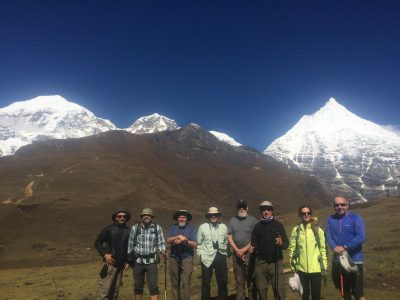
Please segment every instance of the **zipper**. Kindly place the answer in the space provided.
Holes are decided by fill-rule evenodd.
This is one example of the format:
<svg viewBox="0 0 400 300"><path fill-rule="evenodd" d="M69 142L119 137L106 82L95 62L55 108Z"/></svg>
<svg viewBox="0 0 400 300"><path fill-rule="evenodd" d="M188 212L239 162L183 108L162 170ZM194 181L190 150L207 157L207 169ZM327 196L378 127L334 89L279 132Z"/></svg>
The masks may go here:
<svg viewBox="0 0 400 300"><path fill-rule="evenodd" d="M305 231L305 237L306 253L306 265L307 273L309 273L308 270L308 246L307 231L307 224L305 224L304 233Z"/></svg>

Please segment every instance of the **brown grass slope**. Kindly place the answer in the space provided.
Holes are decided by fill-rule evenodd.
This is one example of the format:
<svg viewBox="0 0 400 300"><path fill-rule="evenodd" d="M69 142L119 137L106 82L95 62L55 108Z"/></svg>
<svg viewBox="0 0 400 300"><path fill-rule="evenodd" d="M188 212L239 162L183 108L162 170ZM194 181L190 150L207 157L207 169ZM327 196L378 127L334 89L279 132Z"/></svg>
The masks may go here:
<svg viewBox="0 0 400 300"><path fill-rule="evenodd" d="M368 300L393 299L400 299L400 284L398 279L400 275L400 246L398 242L398 234L400 230L400 197L351 207L351 210L361 215L365 222L367 236L363 251L365 255L365 293ZM83 299L90 300L95 299L97 281L100 264L100 256L96 262L52 267L5 269L0 270L0 299ZM200 299L201 278L199 261L196 256L192 285L192 300ZM132 299L132 270L124 273L123 285L120 290L120 300ZM299 220L295 212L279 214L288 233ZM340 299L339 291L335 289L329 276L328 286L322 288L322 299ZM327 216L333 212L331 207L314 210L314 214L324 225ZM164 264L159 265L159 284L161 291L160 299L164 299ZM293 300L302 298L297 294L289 291L287 283L291 274L285 276L287 299ZM235 286L233 272L228 272L229 294L233 297ZM169 278L167 280L168 299L172 299ZM212 295L217 296L215 279L213 279ZM288 253L284 250L284 263L288 268ZM226 222L231 215L226 215L222 220ZM148 293L146 289L144 299L149 299ZM271 291L269 299L273 299Z"/></svg>
<svg viewBox="0 0 400 300"><path fill-rule="evenodd" d="M308 202L316 208L326 205L328 198L314 179L290 172L286 167L252 149L243 147L236 148L219 141L211 134L195 125L190 125L177 131L143 135L136 135L121 131L106 132L98 135L79 139L55 140L37 143L21 148L15 155L0 159L0 267L24 265L48 265L87 261L87 248L91 248L96 235L104 225L110 221L110 216L115 207L123 205L131 209L135 221L143 207L153 207L157 214L156 221L163 225L169 224L173 211L180 208L190 209L194 214L195 223L203 222L203 215L209 206L216 206L225 214L230 215L237 200L244 196L253 211L260 201L267 199L275 203L278 210L286 212L297 208L300 203Z"/></svg>

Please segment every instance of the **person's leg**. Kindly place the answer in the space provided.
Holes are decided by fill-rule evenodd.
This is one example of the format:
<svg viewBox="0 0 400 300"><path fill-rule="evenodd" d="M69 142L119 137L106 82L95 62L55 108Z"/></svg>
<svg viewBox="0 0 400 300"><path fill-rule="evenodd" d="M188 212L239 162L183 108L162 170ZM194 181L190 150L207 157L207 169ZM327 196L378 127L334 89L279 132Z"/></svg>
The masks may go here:
<svg viewBox="0 0 400 300"><path fill-rule="evenodd" d="M123 268L119 268L115 277L114 290L114 298L112 299L116 300L118 298L119 290L121 285L123 273Z"/></svg>
<svg viewBox="0 0 400 300"><path fill-rule="evenodd" d="M303 288L302 300L309 300L310 292L310 287L309 289L310 283L310 282L309 278L308 273L302 272L303 271L298 271L298 273L300 280L301 284Z"/></svg>
<svg viewBox="0 0 400 300"><path fill-rule="evenodd" d="M254 278L255 257L255 255L251 254L250 254L249 261L246 272L247 283L248 293L248 300L258 300L257 293L258 295L257 290Z"/></svg>
<svg viewBox="0 0 400 300"><path fill-rule="evenodd" d="M352 287L352 292L355 297L356 300L364 300L365 298L364 299L363 278L363 264L356 264L358 269L358 276L356 276L355 281Z"/></svg>
<svg viewBox="0 0 400 300"><path fill-rule="evenodd" d="M202 279L201 296L201 300L209 300L210 298L210 285L213 272L213 265L214 263L211 264L210 267L206 267L201 261L201 271Z"/></svg>
<svg viewBox="0 0 400 300"><path fill-rule="evenodd" d="M220 254L218 251L215 258L215 270L218 289L218 299L221 300L226 300L228 296L227 283L228 279L227 268L227 259L226 255Z"/></svg>
<svg viewBox="0 0 400 300"><path fill-rule="evenodd" d="M178 260L173 257L170 257L169 260L169 274L171 283L172 291L172 299L175 300L181 300L179 299L178 298Z"/></svg>
<svg viewBox="0 0 400 300"><path fill-rule="evenodd" d="M193 259L194 258L190 257L189 258L183 259L182 264L183 270L181 276L182 285L181 292L181 299L184 300L189 300L191 296L191 278L193 270Z"/></svg>
<svg viewBox="0 0 400 300"><path fill-rule="evenodd" d="M255 282L260 300L267 300L268 290L268 277L267 271L268 265L266 261L257 259L255 263L255 267L254 274Z"/></svg>
<svg viewBox="0 0 400 300"><path fill-rule="evenodd" d="M119 289L119 287L116 287L116 282L118 274L119 273L121 273L118 269L112 266L107 265L106 263L103 263L100 272L100 277L98 283L98 287L96 299L98 300L103 299L112 299L114 295L116 289Z"/></svg>
<svg viewBox="0 0 400 300"><path fill-rule="evenodd" d="M276 268L274 263L269 264L269 272L272 284L274 287L274 295L277 295L278 300L284 300L285 298L284 282L283 269L283 265L282 260L278 260L277 264L276 262ZM276 275L276 270L274 269L277 269L277 273ZM277 282L277 287L275 287L275 286Z"/></svg>
<svg viewBox="0 0 400 300"><path fill-rule="evenodd" d="M152 263L146 266L147 271L146 274L146 275L149 292L151 296L152 299L157 299L158 293L159 295L158 280L158 273L157 264L153 263Z"/></svg>
<svg viewBox="0 0 400 300"><path fill-rule="evenodd" d="M322 274L320 273L311 273L310 272L309 277L311 288L311 290L312 300L320 300L321 298L321 290Z"/></svg>
<svg viewBox="0 0 400 300"><path fill-rule="evenodd" d="M145 265L137 263L136 263L134 268L133 270L134 286L134 290L135 298L138 299L142 299L143 292L144 280L146 270Z"/></svg>
<svg viewBox="0 0 400 300"><path fill-rule="evenodd" d="M232 256L233 269L236 285L236 298L237 300L241 300L245 299L245 289L244 291L245 285L245 280L244 267L243 262L239 261L241 260L235 256Z"/></svg>

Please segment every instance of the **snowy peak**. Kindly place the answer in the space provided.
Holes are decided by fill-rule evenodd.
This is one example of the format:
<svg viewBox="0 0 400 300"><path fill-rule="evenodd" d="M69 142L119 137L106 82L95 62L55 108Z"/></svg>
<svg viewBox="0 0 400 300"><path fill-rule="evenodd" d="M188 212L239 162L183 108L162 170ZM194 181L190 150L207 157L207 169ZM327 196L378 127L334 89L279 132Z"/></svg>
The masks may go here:
<svg viewBox="0 0 400 300"><path fill-rule="evenodd" d="M142 117L136 120L130 127L125 129L126 131L137 134L144 134L157 132L164 131L172 131L176 130L180 128L175 121L164 116L157 114L159 113L154 113L154 114L147 116Z"/></svg>
<svg viewBox="0 0 400 300"><path fill-rule="evenodd" d="M226 134L220 132L214 131L208 131L212 134L218 139L221 141L225 142L235 147L242 146L242 145L233 139L233 138Z"/></svg>
<svg viewBox="0 0 400 300"><path fill-rule="evenodd" d="M335 193L345 194L356 201L371 199L390 194L398 194L400 190L400 137L391 130L362 118L349 111L332 97L322 108L312 115L303 116L286 134L277 139L267 147L264 153L271 156L280 161L284 162L290 168L316 176Z"/></svg>
<svg viewBox="0 0 400 300"><path fill-rule="evenodd" d="M0 109L0 112L20 114L23 113L35 112L41 110L47 110L55 112L60 112L77 111L82 110L87 111L86 109L77 104L68 101L62 97L58 95L51 96L40 96L29 100L16 102L4 108Z"/></svg>
<svg viewBox="0 0 400 300"><path fill-rule="evenodd" d="M77 104L70 102L58 95L52 96L40 96L29 100L16 102L4 108L0 109L0 156L13 154L20 147L35 141L55 138L59 139L84 137L106 131L116 129L115 125L108 120L95 117L93 113Z"/></svg>

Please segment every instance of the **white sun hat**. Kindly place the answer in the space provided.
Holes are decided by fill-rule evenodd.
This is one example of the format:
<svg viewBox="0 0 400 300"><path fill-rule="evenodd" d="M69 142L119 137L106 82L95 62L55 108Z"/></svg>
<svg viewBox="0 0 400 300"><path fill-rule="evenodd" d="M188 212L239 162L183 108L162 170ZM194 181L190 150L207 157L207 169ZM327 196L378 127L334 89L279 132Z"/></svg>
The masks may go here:
<svg viewBox="0 0 400 300"><path fill-rule="evenodd" d="M302 285L300 281L299 275L296 272L293 276L289 278L289 283L290 289L294 292L298 291L301 296L303 293L303 289Z"/></svg>

